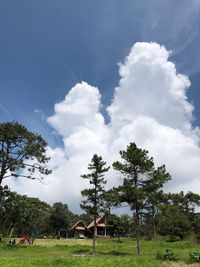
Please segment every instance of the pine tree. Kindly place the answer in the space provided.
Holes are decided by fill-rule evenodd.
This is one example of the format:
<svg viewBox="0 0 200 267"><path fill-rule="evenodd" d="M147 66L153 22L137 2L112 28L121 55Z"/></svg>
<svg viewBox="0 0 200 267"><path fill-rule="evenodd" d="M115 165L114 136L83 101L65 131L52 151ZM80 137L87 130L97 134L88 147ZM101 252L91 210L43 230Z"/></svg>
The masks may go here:
<svg viewBox="0 0 200 267"><path fill-rule="evenodd" d="M82 209L83 209L91 215L93 216L94 222L93 242L92 253L95 254L96 241L97 229L97 225L96 223L97 217L101 211L103 205L103 201L104 185L106 184L106 180L104 178L104 174L108 171L110 167L105 167L106 163L106 162L103 161L102 157L95 154L92 159L90 164L88 165L88 169L91 173L82 175L80 176L84 179L89 179L90 187L81 191L81 193L84 199L81 203L80 205Z"/></svg>
<svg viewBox="0 0 200 267"><path fill-rule="evenodd" d="M120 188L121 193L121 202L125 202L129 204L130 207L133 212L134 223L136 228L137 250L138 255L141 255L141 239L140 235L141 231L141 220L142 212L145 207L146 194L145 189L146 183L151 177L152 172L154 167L153 158L148 158L148 151L138 148L135 143L130 143L125 151L120 151L120 154L124 162L122 163L118 161L114 162L113 165L114 169L122 173L123 177L123 184Z"/></svg>
<svg viewBox="0 0 200 267"><path fill-rule="evenodd" d="M3 180L9 177L24 177L30 179L38 179L42 180L44 177L36 177L40 174L43 175L47 175L51 173L51 170L47 169L45 164L49 161L50 158L46 156L46 150L47 144L45 140L39 135L33 133L29 131L22 125L16 122L9 122L5 123L0 123L0 186ZM25 173L21 172L26 169ZM37 175L34 175L37 170Z"/></svg>

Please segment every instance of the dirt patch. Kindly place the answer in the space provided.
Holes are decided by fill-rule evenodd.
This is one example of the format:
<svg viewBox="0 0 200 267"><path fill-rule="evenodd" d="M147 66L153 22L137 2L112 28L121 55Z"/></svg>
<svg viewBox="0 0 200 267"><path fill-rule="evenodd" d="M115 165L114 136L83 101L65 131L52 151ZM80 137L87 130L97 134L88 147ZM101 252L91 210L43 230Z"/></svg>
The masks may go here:
<svg viewBox="0 0 200 267"><path fill-rule="evenodd" d="M187 264L180 262L164 262L159 266L162 267L189 267L187 266L194 267L200 267L200 263L192 264Z"/></svg>

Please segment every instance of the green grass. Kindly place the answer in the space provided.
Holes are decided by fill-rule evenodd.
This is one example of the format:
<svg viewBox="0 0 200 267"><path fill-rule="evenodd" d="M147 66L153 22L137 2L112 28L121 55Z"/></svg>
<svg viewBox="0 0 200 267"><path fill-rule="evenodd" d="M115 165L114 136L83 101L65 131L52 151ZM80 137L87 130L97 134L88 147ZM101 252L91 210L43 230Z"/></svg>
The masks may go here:
<svg viewBox="0 0 200 267"><path fill-rule="evenodd" d="M188 258L189 252L200 249L198 245L193 244L188 241L181 241L172 243L164 242L142 241L142 248L143 256L139 258L136 254L136 242L130 239L123 239L121 243L119 243L113 239L98 239L97 242L96 256L91 256L91 240L76 240L72 239L66 240L47 240L43 239L35 241L34 245L22 246L24 245L0 245L0 266L5 267L47 267L65 267L69 266L72 267L129 267L155 267L161 266L160 262L156 260L156 255L157 251L164 251L168 248L172 248L179 259L183 262L187 262Z"/></svg>

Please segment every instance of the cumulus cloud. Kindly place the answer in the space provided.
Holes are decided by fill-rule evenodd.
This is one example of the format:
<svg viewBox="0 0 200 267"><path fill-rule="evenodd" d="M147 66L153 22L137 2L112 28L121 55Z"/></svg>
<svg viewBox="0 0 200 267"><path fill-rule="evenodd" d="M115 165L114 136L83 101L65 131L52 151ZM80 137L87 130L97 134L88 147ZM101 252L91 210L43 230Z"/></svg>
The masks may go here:
<svg viewBox="0 0 200 267"><path fill-rule="evenodd" d="M184 129L190 121L192 117L193 106L187 101L186 92L187 89L190 85L190 81L186 76L176 73L176 69L174 64L168 60L170 53L163 47L155 43L136 43L133 47L124 64L121 64L119 71L121 78L118 86L115 90L115 95L112 105L107 108L113 123L120 123L129 122L135 119L140 115L155 118L159 123L173 127Z"/></svg>
<svg viewBox="0 0 200 267"><path fill-rule="evenodd" d="M175 64L169 60L170 54L165 47L155 43L135 43L123 63L119 65L120 82L115 90L112 103L107 109L111 121L106 124L103 116L100 112L101 104L101 97L99 89L84 82L76 84L67 94L63 101L55 104L54 114L46 120L60 135L64 144L64 148L49 148L48 152L51 157L49 166L54 172L47 178L44 186L31 181L18 180L15 186L20 192L35 195L49 202L62 201L67 202L74 211L79 211L80 191L86 186L87 182L80 178L80 174L87 173L87 166L94 153L100 154L111 165L114 160L119 159L119 150L123 149L131 142L135 142L138 146L149 150L149 154L154 157L156 165L166 164L167 170L173 175L173 180L168 186L168 190L176 191L182 189L192 190L199 193L198 189L200 184L199 178L200 168L199 129L192 128L192 114L194 107L188 100L186 93L190 85L189 78L182 74L177 73ZM108 182L109 186L115 185L120 181L118 176L112 169L108 175Z"/></svg>

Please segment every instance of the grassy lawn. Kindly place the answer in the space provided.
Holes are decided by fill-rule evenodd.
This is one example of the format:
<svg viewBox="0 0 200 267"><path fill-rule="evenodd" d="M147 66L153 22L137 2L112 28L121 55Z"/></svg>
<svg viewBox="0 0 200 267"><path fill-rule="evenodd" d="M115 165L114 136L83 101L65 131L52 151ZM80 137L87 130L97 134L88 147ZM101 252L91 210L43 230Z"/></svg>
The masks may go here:
<svg viewBox="0 0 200 267"><path fill-rule="evenodd" d="M36 239L34 245L26 245L28 246L20 245L0 246L0 266L5 267L27 267L31 266L46 267L46 266L55 267L67 266L74 267L85 267L83 266L92 267L132 267L136 266L141 267L170 266L174 267L183 266L181 267L187 266L182 263L162 263L156 260L156 255L157 251L164 251L168 248L172 248L181 262L187 262L189 253L190 251L199 250L199 246L193 244L187 241L177 242L172 243L164 242L143 241L143 256L139 258L136 254L136 242L130 239L124 239L120 244L113 239L98 239L97 244L97 252L95 257L90 255L91 251L91 240L76 240L72 239L64 240ZM200 266L200 265L193 265L195 266Z"/></svg>

